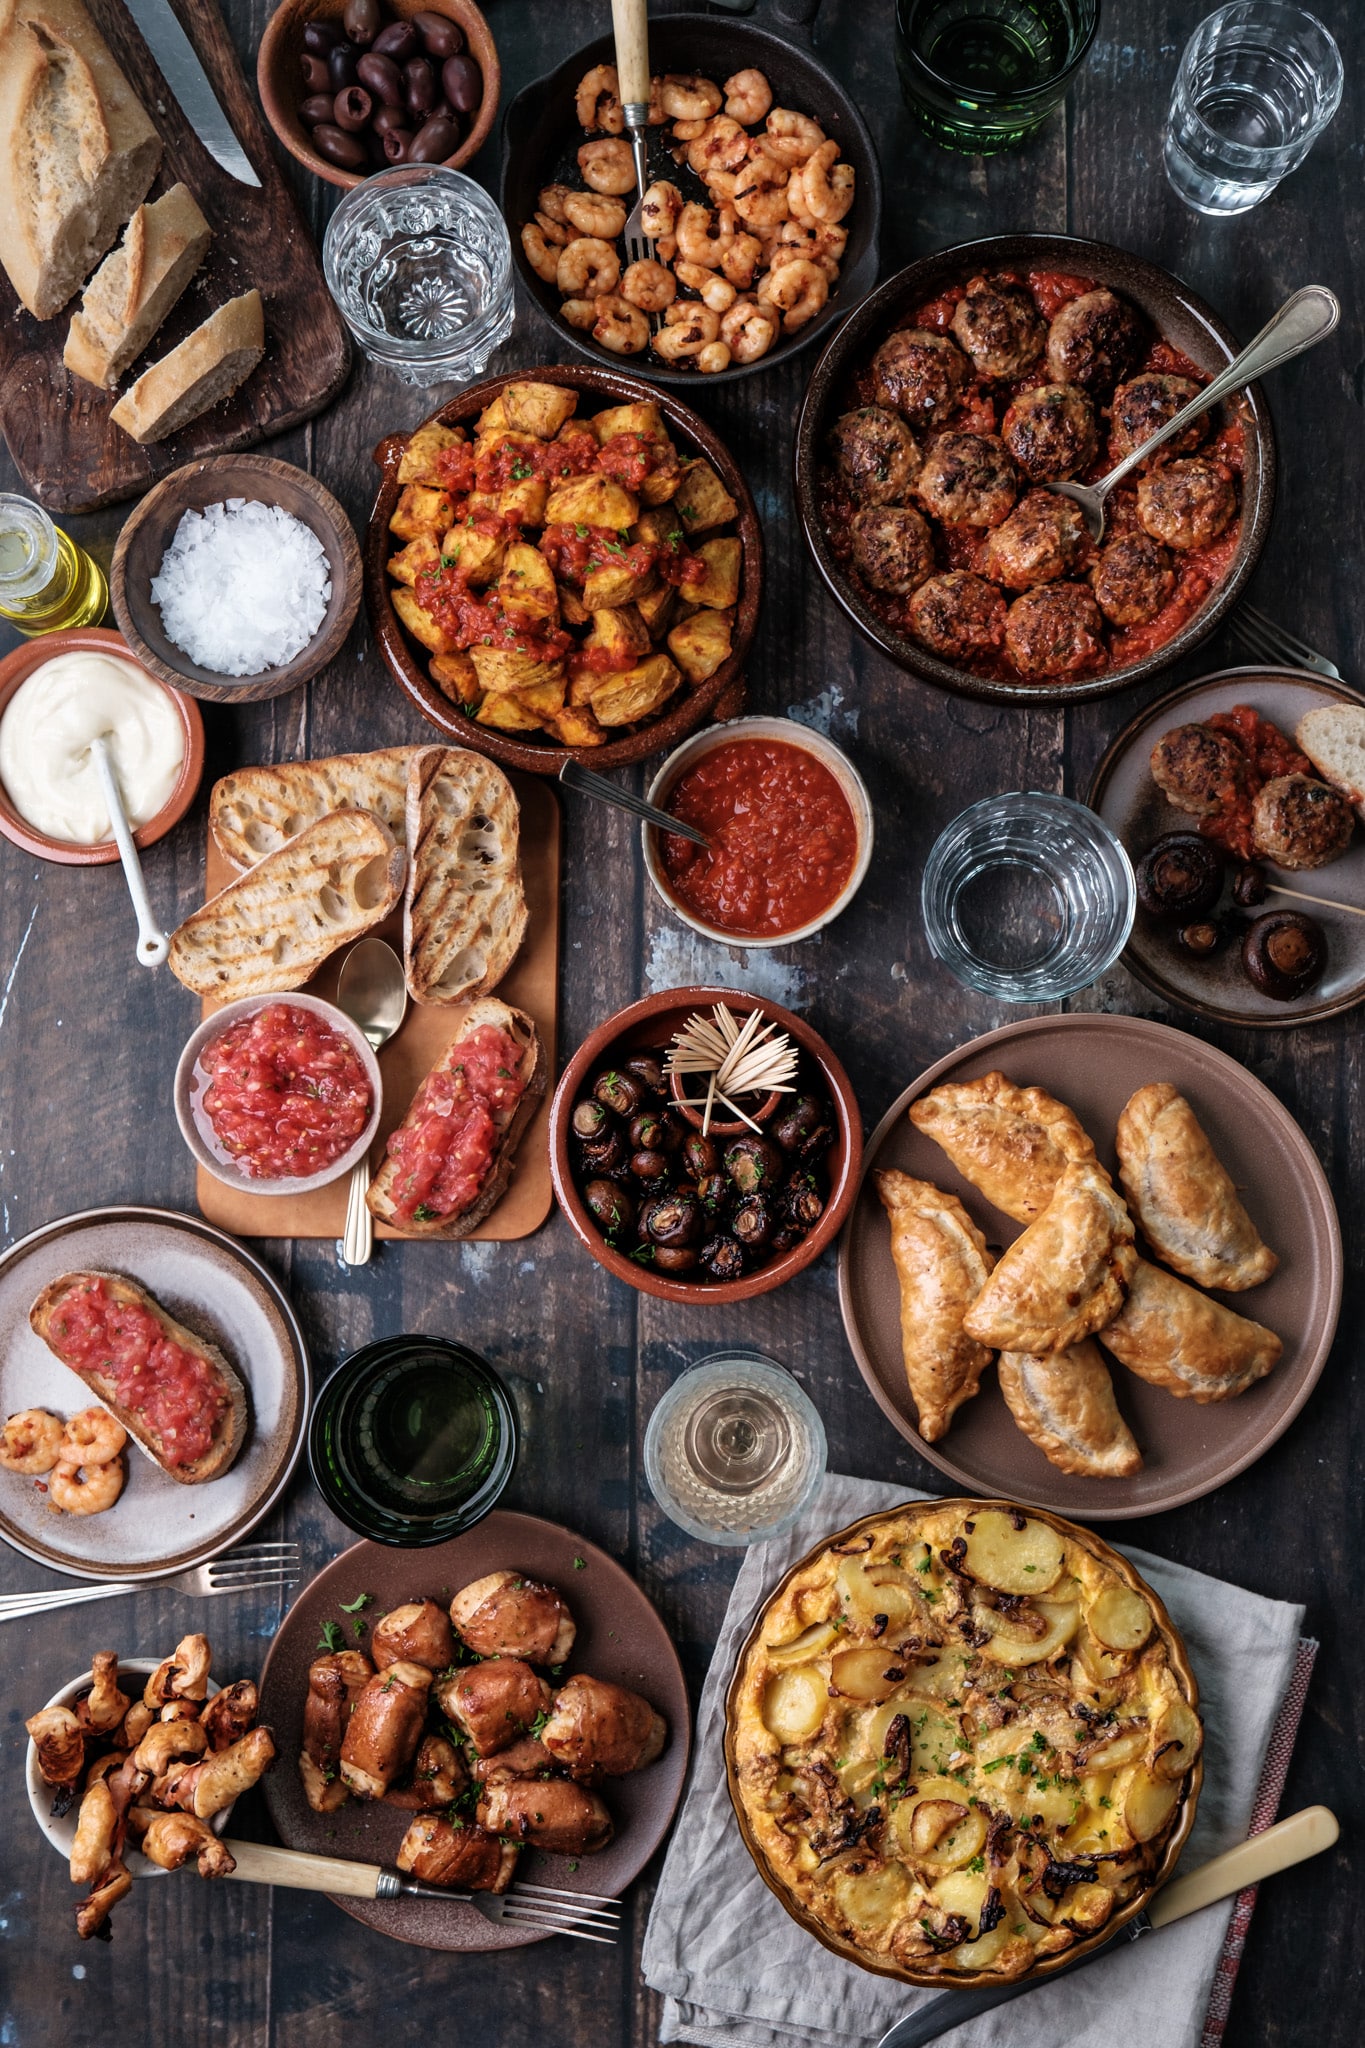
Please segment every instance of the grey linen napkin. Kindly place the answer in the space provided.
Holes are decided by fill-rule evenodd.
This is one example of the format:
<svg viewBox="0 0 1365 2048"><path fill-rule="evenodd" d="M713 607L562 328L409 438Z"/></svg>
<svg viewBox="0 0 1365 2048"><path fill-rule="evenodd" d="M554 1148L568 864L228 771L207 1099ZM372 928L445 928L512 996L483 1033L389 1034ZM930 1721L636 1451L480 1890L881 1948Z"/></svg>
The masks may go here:
<svg viewBox="0 0 1365 2048"><path fill-rule="evenodd" d="M665 1997L660 2042L685 2041L718 2048L856 2048L875 2043L895 2019L933 1995L874 1976L828 1953L790 1919L760 1879L738 1834L726 1786L723 1756L724 1697L739 1649L767 1590L819 1539L861 1516L918 1496L897 1485L830 1474L812 1507L784 1537L749 1549L738 1575L701 1700L691 1778L650 1916L642 1957L643 1977ZM1206 1728L1206 1771L1196 1821L1180 1867L1191 1870L1246 1836L1268 1743L1292 1673L1303 1612L1134 1549L1125 1552L1165 1602L1186 1643L1198 1679ZM1079 1973L954 2029L944 2037L954 2048L1107 2048L1140 2037L1144 2048L1198 2048L1215 1972L1233 1908L1231 1899L1142 1940Z"/></svg>

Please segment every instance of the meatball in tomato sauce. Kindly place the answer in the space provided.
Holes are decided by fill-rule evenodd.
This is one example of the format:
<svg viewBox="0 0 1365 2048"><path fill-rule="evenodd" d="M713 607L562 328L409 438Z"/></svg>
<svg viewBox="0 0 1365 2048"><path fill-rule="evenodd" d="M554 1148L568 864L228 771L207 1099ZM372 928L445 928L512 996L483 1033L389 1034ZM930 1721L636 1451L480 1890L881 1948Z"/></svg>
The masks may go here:
<svg viewBox="0 0 1365 2048"><path fill-rule="evenodd" d="M1149 767L1154 781L1176 807L1195 815L1209 815L1232 806L1245 791L1249 764L1245 753L1231 736L1203 723L1192 723L1167 730L1153 748Z"/></svg>
<svg viewBox="0 0 1365 2048"><path fill-rule="evenodd" d="M854 566L871 589L906 597L935 572L933 540L928 524L918 512L908 506L871 506L856 514L852 522L852 551Z"/></svg>
<svg viewBox="0 0 1365 2048"><path fill-rule="evenodd" d="M1143 532L1112 540L1103 548L1091 576L1096 598L1103 614L1114 624L1126 628L1149 623L1161 610L1175 587L1175 575L1170 556L1166 548Z"/></svg>
<svg viewBox="0 0 1365 2048"><path fill-rule="evenodd" d="M928 330L908 329L895 332L877 350L872 362L874 392L878 404L898 413L913 426L929 427L942 423L957 405L972 373L967 359L952 340Z"/></svg>
<svg viewBox="0 0 1365 2048"><path fill-rule="evenodd" d="M950 432L939 435L929 446L917 484L917 495L926 512L942 522L989 528L997 525L1008 516L1017 495L1018 475L1005 443L996 435Z"/></svg>
<svg viewBox="0 0 1365 2048"><path fill-rule="evenodd" d="M1145 325L1132 305L1105 287L1079 295L1060 309L1049 328L1046 350L1047 371L1054 382L1078 384L1093 394L1107 394L1136 368L1146 341Z"/></svg>
<svg viewBox="0 0 1365 2048"><path fill-rule="evenodd" d="M1086 532L1081 509L1068 499L1048 490L1029 492L1004 521L988 535L976 558L977 572L1015 591L1066 577L1076 565L1082 550Z"/></svg>
<svg viewBox="0 0 1365 2048"><path fill-rule="evenodd" d="M830 446L840 475L857 501L869 505L896 504L908 497L920 469L921 450L909 428L896 413L873 405L841 415L831 431Z"/></svg>
<svg viewBox="0 0 1365 2048"><path fill-rule="evenodd" d="M1355 816L1351 803L1341 792L1314 778L1298 774L1271 778L1256 795L1253 806L1252 837L1256 854L1290 871L1315 869L1334 861L1345 852L1353 836Z"/></svg>
<svg viewBox="0 0 1365 2048"><path fill-rule="evenodd" d="M1153 469L1139 480L1137 488L1137 512L1142 526L1149 535L1171 548L1182 551L1203 546L1218 536L1232 519L1237 509L1236 493L1230 477L1214 462L1196 457L1181 459Z"/></svg>
<svg viewBox="0 0 1365 2048"><path fill-rule="evenodd" d="M966 571L954 571L932 577L916 590L908 604L911 630L921 643L946 660L965 663L998 653L1005 639L1006 603L1001 591L983 577Z"/></svg>
<svg viewBox="0 0 1365 2048"><path fill-rule="evenodd" d="M1201 387L1189 378L1147 371L1116 388L1110 408L1110 454L1114 464L1124 459L1170 421L1187 404L1198 396ZM1190 421L1172 440L1163 444L1150 459L1153 463L1170 461L1199 447L1209 433L1209 416L1203 412Z"/></svg>
<svg viewBox="0 0 1365 2048"><path fill-rule="evenodd" d="M1017 378L1042 356L1047 332L1029 290L1013 279L978 276L969 282L952 318L951 330L979 376L992 379Z"/></svg>
<svg viewBox="0 0 1365 2048"><path fill-rule="evenodd" d="M1006 620L1006 648L1019 674L1028 679L1053 679L1082 675L1102 667L1106 658L1102 619L1090 587L1076 583L1049 583L1026 592L1009 607Z"/></svg>
<svg viewBox="0 0 1365 2048"><path fill-rule="evenodd" d="M1005 412L1000 433L1014 460L1027 477L1036 482L1071 479L1094 463L1099 443L1094 407L1089 397L1078 385L1045 383L1018 394Z"/></svg>

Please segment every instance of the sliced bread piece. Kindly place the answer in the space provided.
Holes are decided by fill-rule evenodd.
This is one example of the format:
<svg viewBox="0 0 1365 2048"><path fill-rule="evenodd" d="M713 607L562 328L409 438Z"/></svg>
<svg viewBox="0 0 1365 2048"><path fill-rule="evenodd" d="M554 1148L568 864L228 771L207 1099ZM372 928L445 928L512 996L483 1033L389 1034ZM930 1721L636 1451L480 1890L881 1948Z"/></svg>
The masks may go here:
<svg viewBox="0 0 1365 2048"><path fill-rule="evenodd" d="M141 445L160 441L234 392L263 358L264 350L263 307L259 292L252 289L219 308L182 342L143 373L111 410L110 418Z"/></svg>
<svg viewBox="0 0 1365 2048"><path fill-rule="evenodd" d="M234 771L215 783L209 805L210 828L221 851L237 868L247 869L309 825L338 809L357 809L372 812L402 845L406 840L405 810L409 764L419 748L400 746L375 751Z"/></svg>
<svg viewBox="0 0 1365 2048"><path fill-rule="evenodd" d="M153 203L140 205L129 221L121 246L109 254L86 288L82 301L70 324L63 359L68 371L99 388L112 388L152 338L201 265L212 233L189 189L180 182Z"/></svg>
<svg viewBox="0 0 1365 2048"><path fill-rule="evenodd" d="M309 826L193 913L170 937L169 965L179 980L196 993L224 1000L299 988L332 952L370 930L396 907L402 887L406 857L390 832L367 811L339 810Z"/></svg>
<svg viewBox="0 0 1365 2048"><path fill-rule="evenodd" d="M515 1151L546 1089L548 1068L545 1052L531 1017L496 998L485 997L463 1006L454 1021L455 1035L421 1085L399 1128L391 1135L387 1154L366 1195L371 1214L409 1235L457 1239L469 1236L495 1207L511 1179ZM495 1136L485 1167L465 1170L467 1121L458 1114L471 1095L491 1116ZM434 1198L412 1207L413 1188L403 1185L414 1165L404 1154L404 1142L430 1126L434 1137L443 1138L460 1155L452 1178L447 1172L451 1155L440 1145L419 1145L417 1163L425 1179L421 1192ZM486 1047L481 1061L470 1041L488 1025L508 1034L518 1050L514 1068L504 1068L500 1059L489 1062ZM513 1075L521 1090L512 1102L497 1100L510 1091L500 1085ZM439 1196L443 1186L457 1194L454 1208L445 1206ZM435 1183L426 1186L435 1167Z"/></svg>
<svg viewBox="0 0 1365 2048"><path fill-rule="evenodd" d="M1365 820L1365 708L1345 703L1323 704L1307 713L1298 722L1295 737L1299 747L1329 783L1343 793Z"/></svg>
<svg viewBox="0 0 1365 2048"><path fill-rule="evenodd" d="M525 934L527 916L519 858L519 804L505 775L493 762L468 750L436 746L416 750L408 771L407 834L410 862L404 905L404 960L409 992L416 1002L453 1005L490 992L508 970Z"/></svg>
<svg viewBox="0 0 1365 2048"><path fill-rule="evenodd" d="M145 197L162 159L161 138L80 0L0 0L0 259L21 301L37 319L48 320L65 305L114 241L121 226Z"/></svg>

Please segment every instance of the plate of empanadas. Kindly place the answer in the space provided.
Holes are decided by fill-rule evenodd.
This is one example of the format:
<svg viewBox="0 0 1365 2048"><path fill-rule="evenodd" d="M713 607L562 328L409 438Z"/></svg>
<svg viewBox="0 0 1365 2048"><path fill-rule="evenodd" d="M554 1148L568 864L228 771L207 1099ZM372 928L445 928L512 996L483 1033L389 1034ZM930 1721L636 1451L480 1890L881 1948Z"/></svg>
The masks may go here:
<svg viewBox="0 0 1365 2048"><path fill-rule="evenodd" d="M934 1466L964 1484L1095 1520L1159 1512L1201 1496L1253 1463L1282 1434L1307 1399L1332 1347L1343 1281L1340 1233L1331 1191L1307 1139L1283 1105L1243 1067L1211 1046L1154 1020L1079 1013L1020 1022L971 1041L930 1068L895 1101L868 1143L863 1180L840 1245L839 1292L848 1339L870 1391L899 1431Z"/></svg>

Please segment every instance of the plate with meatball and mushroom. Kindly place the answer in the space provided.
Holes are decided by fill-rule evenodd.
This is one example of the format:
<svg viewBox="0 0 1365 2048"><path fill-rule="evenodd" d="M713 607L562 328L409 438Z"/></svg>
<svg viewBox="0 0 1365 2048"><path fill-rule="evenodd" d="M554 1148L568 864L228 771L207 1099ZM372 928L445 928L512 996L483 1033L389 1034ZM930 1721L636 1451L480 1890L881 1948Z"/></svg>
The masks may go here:
<svg viewBox="0 0 1365 2048"><path fill-rule="evenodd" d="M681 1795L691 1735L683 1670L663 1621L620 1565L575 1533L539 1518L497 1510L456 1540L416 1553L363 1541L341 1554L297 1598L271 1649L261 1680L262 1713L273 1726L282 1764L264 1786L272 1821L288 1848L398 1867L425 1883L457 1891L503 1891L515 1878L616 1896L635 1878L663 1839ZM491 1923L460 1900L337 1898L334 1902L379 1931L424 1947L472 1951L517 1946L545 1936L526 1924Z"/></svg>
<svg viewBox="0 0 1365 2048"><path fill-rule="evenodd" d="M796 491L807 540L829 588L860 629L901 667L960 694L1008 702L1068 702L1121 689L1177 659L1211 632L1247 579L1266 537L1274 489L1274 445L1264 398L1254 384L1199 417L1114 490L1102 544L1091 542L1078 506L1048 485L1098 480L1180 410L1234 357L1238 344L1222 322L1169 273L1107 245L1058 236L1010 236L954 247L896 274L856 310L819 359L803 404L796 442Z"/></svg>

